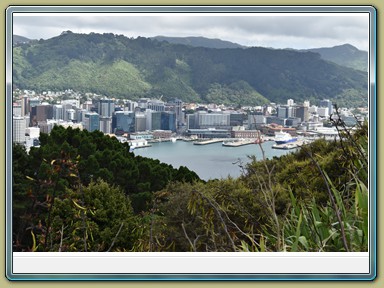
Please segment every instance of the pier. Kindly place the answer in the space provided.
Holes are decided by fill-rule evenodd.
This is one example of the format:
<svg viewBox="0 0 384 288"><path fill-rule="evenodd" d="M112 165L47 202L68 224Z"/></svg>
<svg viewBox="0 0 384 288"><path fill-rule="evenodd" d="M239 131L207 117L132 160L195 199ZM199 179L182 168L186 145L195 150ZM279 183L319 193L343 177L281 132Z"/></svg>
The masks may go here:
<svg viewBox="0 0 384 288"><path fill-rule="evenodd" d="M195 145L206 145L220 142L224 142L222 141L226 139L208 139L206 140L199 140L192 143Z"/></svg>

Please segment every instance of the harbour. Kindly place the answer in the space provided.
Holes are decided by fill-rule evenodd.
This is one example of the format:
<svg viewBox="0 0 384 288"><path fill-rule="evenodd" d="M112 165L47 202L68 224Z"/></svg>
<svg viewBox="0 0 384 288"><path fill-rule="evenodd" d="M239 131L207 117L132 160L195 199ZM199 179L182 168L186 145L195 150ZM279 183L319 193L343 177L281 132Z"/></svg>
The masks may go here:
<svg viewBox="0 0 384 288"><path fill-rule="evenodd" d="M178 141L174 142L170 141L165 142L153 143L151 147L145 148L135 149L133 154L158 160L171 165L176 168L184 166L197 173L202 180L219 179L228 177L236 178L242 175L243 169L251 160L250 156L255 156L257 160L264 159L259 145L242 145L234 147L226 146L222 146L222 138L220 142L203 145L194 145L195 141ZM265 153L266 158L278 157L289 153L293 150L273 149L274 142L267 141L261 144Z"/></svg>

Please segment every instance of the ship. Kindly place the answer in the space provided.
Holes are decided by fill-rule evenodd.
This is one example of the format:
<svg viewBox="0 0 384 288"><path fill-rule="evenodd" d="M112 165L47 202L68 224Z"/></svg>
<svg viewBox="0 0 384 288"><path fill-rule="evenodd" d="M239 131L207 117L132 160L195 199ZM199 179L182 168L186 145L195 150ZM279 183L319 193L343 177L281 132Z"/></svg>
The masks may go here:
<svg viewBox="0 0 384 288"><path fill-rule="evenodd" d="M283 144L289 143L297 141L297 137L292 137L289 133L281 131L279 132L275 132L275 136L274 140L278 145Z"/></svg>

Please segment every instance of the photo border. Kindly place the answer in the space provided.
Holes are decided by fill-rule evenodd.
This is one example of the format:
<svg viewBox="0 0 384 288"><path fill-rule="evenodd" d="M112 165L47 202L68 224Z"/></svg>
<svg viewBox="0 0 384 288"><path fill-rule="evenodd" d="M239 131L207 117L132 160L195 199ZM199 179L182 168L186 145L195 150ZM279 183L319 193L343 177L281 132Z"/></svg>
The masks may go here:
<svg viewBox="0 0 384 288"><path fill-rule="evenodd" d="M372 6L345 6L341 5L335 6L304 6L300 5L282 6L254 6L250 5L234 6L230 5L222 6L176 6L172 5L152 6L132 6L12 6L7 9L6 30L6 87L6 158L8 165L12 156L11 152L12 142L12 122L8 119L12 118L9 107L12 107L12 91L11 87L12 71L9 61L12 57L12 26L9 22L10 14L17 12L34 13L40 13L42 9L48 13L56 12L65 13L90 13L95 12L104 13L109 12L114 13L131 12L129 13L162 12L182 13L201 12L217 12L234 13L271 12L270 9L274 9L273 13L295 12L302 13L329 13L364 12L358 9L366 9L372 19L370 23L371 36L370 47L370 65L369 82L370 86L369 109L370 120L369 125L370 139L369 143L370 149L370 166L371 172L369 185L370 189L370 205L370 229L371 233L369 251L370 255L371 267L369 275L358 276L348 275L332 275L328 278L318 278L314 275L296 274L283 275L279 274L236 274L232 275L212 274L185 275L165 274L150 274L149 279L147 274L139 274L126 278L122 277L109 279L111 274L106 275L100 274L101 279L93 277L89 278L85 275L75 275L70 279L66 275L63 279L61 275L44 274L36 275L15 275L9 269L12 262L12 235L10 232L12 211L11 184L11 169L7 169L6 180L6 214L7 218L6 245L6 253L7 277L11 280L123 280L251 280L373 280L376 276L377 264L377 217L377 189L376 176L377 166L376 159L377 155L376 114L377 100L376 89L377 30L376 9ZM103 11L89 11L90 8ZM78 11L79 7L88 11ZM314 8L319 9L314 12ZM130 11L121 11L126 9ZM264 276L272 276L271 278Z"/></svg>

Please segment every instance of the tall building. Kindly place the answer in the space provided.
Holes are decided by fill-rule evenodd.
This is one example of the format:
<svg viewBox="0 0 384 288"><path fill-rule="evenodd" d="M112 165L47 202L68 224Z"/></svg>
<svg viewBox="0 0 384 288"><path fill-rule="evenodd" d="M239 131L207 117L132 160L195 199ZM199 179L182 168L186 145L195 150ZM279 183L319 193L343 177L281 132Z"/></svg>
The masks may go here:
<svg viewBox="0 0 384 288"><path fill-rule="evenodd" d="M100 99L98 103L98 114L103 117L112 117L112 115L115 109L115 105L114 100L105 98L101 99Z"/></svg>
<svg viewBox="0 0 384 288"><path fill-rule="evenodd" d="M99 130L106 134L111 134L112 132L112 117L102 117L101 115L100 120L100 125Z"/></svg>
<svg viewBox="0 0 384 288"><path fill-rule="evenodd" d="M195 128L201 129L210 128L222 129L225 129L230 127L230 114L226 113L227 114L221 113L210 113L200 112L198 113L197 114L197 119L195 119L195 125L199 126Z"/></svg>
<svg viewBox="0 0 384 288"><path fill-rule="evenodd" d="M288 99L287 102L288 107L289 106L293 106L294 104L294 100L292 99Z"/></svg>
<svg viewBox="0 0 384 288"><path fill-rule="evenodd" d="M146 115L144 113L140 112L136 112L135 115L135 132L147 131L146 130Z"/></svg>
<svg viewBox="0 0 384 288"><path fill-rule="evenodd" d="M176 98L168 102L169 105L173 107L173 112L174 110L176 114L177 126L178 127L182 126L184 124L184 120L182 108L183 108L183 104L182 100Z"/></svg>
<svg viewBox="0 0 384 288"><path fill-rule="evenodd" d="M115 134L124 133L130 133L135 132L135 113L131 111L116 111L113 116L112 119L112 130Z"/></svg>
<svg viewBox="0 0 384 288"><path fill-rule="evenodd" d="M172 111L165 111L161 112L161 130L170 130L174 132L176 131L176 113Z"/></svg>
<svg viewBox="0 0 384 288"><path fill-rule="evenodd" d="M155 99L154 99L147 101L147 105L146 109L150 109L154 111L165 111L165 103L163 101Z"/></svg>
<svg viewBox="0 0 384 288"><path fill-rule="evenodd" d="M301 119L301 122L308 122L309 120L309 107L305 106L297 106L295 110L296 110L295 114L297 115L295 116Z"/></svg>
<svg viewBox="0 0 384 288"><path fill-rule="evenodd" d="M333 106L331 101L327 99L322 100L320 101L320 105L319 106L321 107L328 108L328 113L329 115L333 113Z"/></svg>
<svg viewBox="0 0 384 288"><path fill-rule="evenodd" d="M53 119L58 120L64 120L64 110L63 105L53 105Z"/></svg>
<svg viewBox="0 0 384 288"><path fill-rule="evenodd" d="M90 132L97 130L99 130L100 126L100 115L94 112L89 112L85 114L84 123L84 128Z"/></svg>
<svg viewBox="0 0 384 288"><path fill-rule="evenodd" d="M13 116L13 128L12 130L13 142L20 143L24 143L26 140L26 135L25 137L26 129L26 122L24 117L18 116Z"/></svg>

